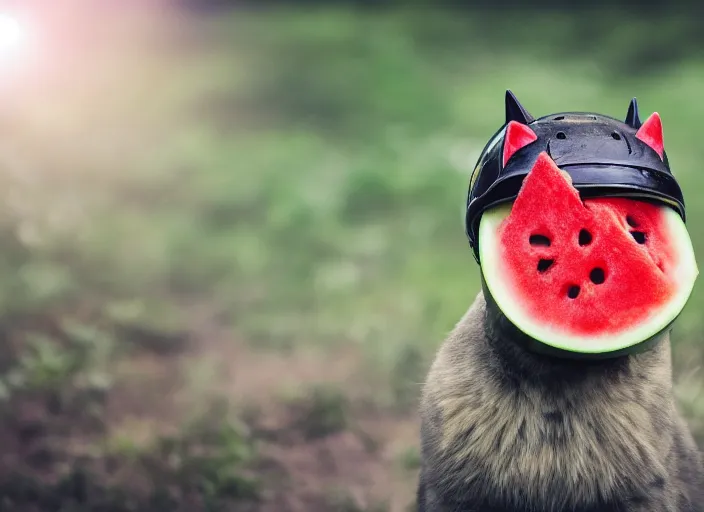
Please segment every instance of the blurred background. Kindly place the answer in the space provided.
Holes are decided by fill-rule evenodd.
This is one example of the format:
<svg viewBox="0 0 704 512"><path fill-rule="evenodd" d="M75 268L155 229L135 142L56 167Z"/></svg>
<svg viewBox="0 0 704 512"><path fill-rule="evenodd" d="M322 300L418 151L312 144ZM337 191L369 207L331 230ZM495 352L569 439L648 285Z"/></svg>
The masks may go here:
<svg viewBox="0 0 704 512"><path fill-rule="evenodd" d="M510 88L535 117L562 110L591 110L623 119L632 96L638 97L643 120L653 111L661 113L670 163L685 192L691 236L698 254L704 254L702 142L704 63L701 5L679 1L633 8L612 1L566 4L511 2L252 2L180 0L65 0L0 2L0 477L0 511L406 511L413 502L419 455L416 408L419 389L435 350L478 292L478 272L462 229L468 177L484 144L503 122L505 89ZM702 280L674 330L675 379L679 404L701 441L704 437Z"/></svg>

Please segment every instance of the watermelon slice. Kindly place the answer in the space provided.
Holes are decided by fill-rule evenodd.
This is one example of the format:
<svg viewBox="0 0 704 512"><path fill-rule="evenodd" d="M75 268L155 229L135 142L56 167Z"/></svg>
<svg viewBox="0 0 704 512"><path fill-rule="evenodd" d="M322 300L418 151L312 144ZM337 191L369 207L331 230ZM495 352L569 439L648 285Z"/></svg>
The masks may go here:
<svg viewBox="0 0 704 512"><path fill-rule="evenodd" d="M484 212L479 229L479 244L484 282L492 298L512 324L533 339L560 350L590 354L619 351L651 339L669 326L680 313L690 296L698 271L690 238L681 217L667 206L626 198L598 198L582 200L565 172L560 170L547 153L542 152L526 178L513 204L499 206Z"/></svg>

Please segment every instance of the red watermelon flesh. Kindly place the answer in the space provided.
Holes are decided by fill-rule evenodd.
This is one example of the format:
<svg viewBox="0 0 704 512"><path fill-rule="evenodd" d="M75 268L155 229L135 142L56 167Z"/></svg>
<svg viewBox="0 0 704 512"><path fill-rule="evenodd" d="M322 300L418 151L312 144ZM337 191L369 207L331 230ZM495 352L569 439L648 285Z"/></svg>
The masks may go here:
<svg viewBox="0 0 704 512"><path fill-rule="evenodd" d="M542 319L556 330L584 336L621 332L639 324L673 298L678 284L674 275L677 256L661 206L626 198L606 198L581 200L579 194L565 175L546 153L542 153L526 178L508 216L501 225L498 232L502 274L512 294L530 316L537 321Z"/></svg>

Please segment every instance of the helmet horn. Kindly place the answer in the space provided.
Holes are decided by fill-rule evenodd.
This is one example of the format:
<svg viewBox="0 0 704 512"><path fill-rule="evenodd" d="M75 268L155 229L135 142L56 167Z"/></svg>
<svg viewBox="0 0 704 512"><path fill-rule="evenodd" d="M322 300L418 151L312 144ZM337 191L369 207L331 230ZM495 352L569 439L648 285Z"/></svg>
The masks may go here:
<svg viewBox="0 0 704 512"><path fill-rule="evenodd" d="M507 89L505 99L506 118L505 123L509 123L511 121L515 121L522 124L528 124L534 120L533 116L521 105L513 93Z"/></svg>
<svg viewBox="0 0 704 512"><path fill-rule="evenodd" d="M639 117L638 106L635 96L631 101L626 116L625 123L631 127L637 129L641 127L642 123Z"/></svg>
<svg viewBox="0 0 704 512"><path fill-rule="evenodd" d="M521 124L515 121L510 121L507 126L503 151L503 166L505 167L510 158L519 150L537 140L537 135L527 125Z"/></svg>
<svg viewBox="0 0 704 512"><path fill-rule="evenodd" d="M642 141L658 153L661 159L663 159L664 151L664 144L663 131L661 119L658 113L654 112L646 120L638 130L635 136Z"/></svg>

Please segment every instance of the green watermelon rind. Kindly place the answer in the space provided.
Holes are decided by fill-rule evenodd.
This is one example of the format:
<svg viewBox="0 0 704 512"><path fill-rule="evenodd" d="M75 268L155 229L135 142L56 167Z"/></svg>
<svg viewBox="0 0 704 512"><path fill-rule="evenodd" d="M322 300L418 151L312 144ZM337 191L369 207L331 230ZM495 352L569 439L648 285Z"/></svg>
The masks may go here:
<svg viewBox="0 0 704 512"><path fill-rule="evenodd" d="M663 213L673 241L677 244L674 253L679 255L679 260L675 266L677 270L674 277L678 287L673 298L655 312L647 322L643 322L636 328L629 328L618 334L609 333L598 336L577 335L535 320L521 308L520 302L504 278L506 270L502 268L499 231L501 225L511 212L511 204L505 204L492 208L483 214L480 223L478 239L482 274L487 287L493 299L510 322L523 333L539 342L559 350L587 354L601 354L619 351L632 347L652 338L670 326L683 310L692 292L698 273L698 269L690 236L682 219L673 209L663 206Z"/></svg>

